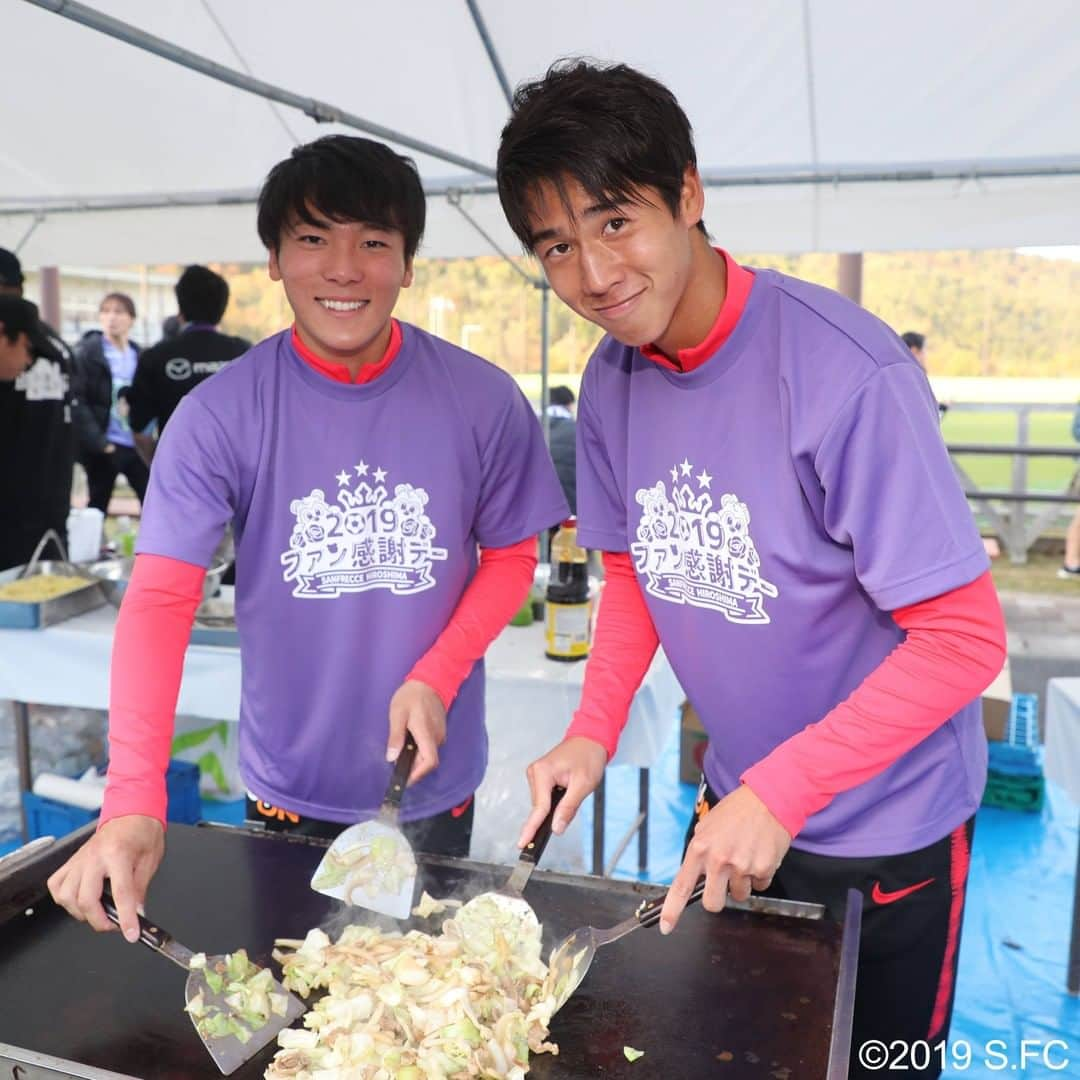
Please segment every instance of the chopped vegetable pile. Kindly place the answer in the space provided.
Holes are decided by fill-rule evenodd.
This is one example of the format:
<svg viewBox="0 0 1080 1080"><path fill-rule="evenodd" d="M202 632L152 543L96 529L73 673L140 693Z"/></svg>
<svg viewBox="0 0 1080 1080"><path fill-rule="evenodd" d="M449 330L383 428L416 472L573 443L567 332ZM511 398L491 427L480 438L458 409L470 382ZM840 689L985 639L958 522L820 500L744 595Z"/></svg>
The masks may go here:
<svg viewBox="0 0 1080 1080"><path fill-rule="evenodd" d="M374 835L364 842L341 848L331 846L312 885L319 890L343 886L342 899L347 903L356 903L355 895L358 891L368 898L384 895L395 895L400 892L404 884L416 877L416 863L411 849L392 834Z"/></svg>
<svg viewBox="0 0 1080 1080"><path fill-rule="evenodd" d="M209 967L204 953L193 955L189 967L194 972L201 972L206 984L206 990L200 990L188 1002L185 1009L192 1017L201 1036L207 1038L234 1036L243 1044L249 1041L253 1032L263 1027L272 1015L286 1016L289 997L279 991L269 970L260 968L249 960L245 950L241 949Z"/></svg>
<svg viewBox="0 0 1080 1080"><path fill-rule="evenodd" d="M83 588L94 583L84 578L74 576L52 575L43 575L39 574L0 585L0 601L10 601L30 603L39 603Z"/></svg>
<svg viewBox="0 0 1080 1080"><path fill-rule="evenodd" d="M481 897L444 922L441 936L415 931L385 934L372 928L351 925L334 944L322 930L311 930L304 940L279 940L273 956L282 963L284 985L306 999L315 989L328 991L304 1016L306 1030L286 1029L278 1035L281 1048L265 1075L270 1080L452 1080L469 1077L523 1080L531 1053L557 1052L557 1046L545 1041L555 1001L541 957L540 925L510 916L498 904Z"/></svg>

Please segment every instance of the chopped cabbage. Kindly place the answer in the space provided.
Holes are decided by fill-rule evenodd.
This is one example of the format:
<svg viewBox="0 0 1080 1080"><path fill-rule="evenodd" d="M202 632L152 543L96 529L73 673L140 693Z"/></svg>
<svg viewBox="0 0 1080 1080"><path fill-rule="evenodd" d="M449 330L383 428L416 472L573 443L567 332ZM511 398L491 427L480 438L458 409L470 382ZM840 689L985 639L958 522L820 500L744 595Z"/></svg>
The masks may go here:
<svg viewBox="0 0 1080 1080"><path fill-rule="evenodd" d="M438 936L415 931L385 934L373 928L350 924L333 944L322 931L312 930L303 941L279 940L273 956L282 964L284 985L306 998L314 991L327 991L304 1017L305 1031L285 1030L277 1037L280 1048L265 1075L268 1080L340 1080L362 1077L380 1080L447 1080L472 1077L525 1080L530 1053L559 1052L546 1038L556 1001L541 956L540 926L535 919L509 913L493 898L481 897L445 921Z"/></svg>
<svg viewBox="0 0 1080 1080"><path fill-rule="evenodd" d="M342 899L348 904L383 895L397 895L405 884L416 877L416 860L407 843L394 834L383 833L365 838L362 842L342 847L331 845L312 883L314 888L322 890L343 886Z"/></svg>
<svg viewBox="0 0 1080 1080"><path fill-rule="evenodd" d="M209 967L205 954L195 954L188 968L203 977L210 995L219 1000L208 1000L206 990L199 989L184 1008L192 1017L201 1036L205 1039L235 1037L242 1043L249 1042L253 1032L263 1027L273 1015L284 1016L287 1011L288 997L277 990L271 972L250 962L245 950L240 949Z"/></svg>

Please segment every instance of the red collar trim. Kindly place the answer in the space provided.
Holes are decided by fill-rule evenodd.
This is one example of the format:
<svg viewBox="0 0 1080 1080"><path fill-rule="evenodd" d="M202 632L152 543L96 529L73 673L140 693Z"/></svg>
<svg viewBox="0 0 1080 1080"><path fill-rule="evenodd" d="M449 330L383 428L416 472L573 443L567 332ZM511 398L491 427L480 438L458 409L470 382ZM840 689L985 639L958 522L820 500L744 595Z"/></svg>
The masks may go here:
<svg viewBox="0 0 1080 1080"><path fill-rule="evenodd" d="M678 363L674 362L652 344L646 345L639 350L649 359L675 372L686 373L702 365L721 348L733 331L745 307L753 282L754 275L752 271L738 265L728 253L721 249L716 249L725 259L727 276L725 297L715 322L707 337L699 345L678 351Z"/></svg>
<svg viewBox="0 0 1080 1080"><path fill-rule="evenodd" d="M385 353L379 362L363 365L354 381L346 365L325 360L314 353L301 341L294 323L291 334L291 343L302 360L321 375L337 382L353 385L368 383L379 377L388 369L400 350L403 337L400 325L396 319L391 319L391 336Z"/></svg>

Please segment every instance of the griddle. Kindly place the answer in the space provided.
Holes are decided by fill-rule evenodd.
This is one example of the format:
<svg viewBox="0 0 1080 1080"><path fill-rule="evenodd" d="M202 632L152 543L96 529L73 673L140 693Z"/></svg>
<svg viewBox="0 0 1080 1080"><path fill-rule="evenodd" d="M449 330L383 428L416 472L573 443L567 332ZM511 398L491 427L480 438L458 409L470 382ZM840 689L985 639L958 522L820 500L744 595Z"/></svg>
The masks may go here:
<svg viewBox="0 0 1080 1080"><path fill-rule="evenodd" d="M577 993L554 1019L551 1034L561 1053L533 1057L529 1075L536 1080L581 1080L586 1077L687 1080L710 1076L767 1077L771 1080L839 1080L846 1077L860 911L856 895L844 923L739 910L713 915L699 908L688 909L670 938L645 930L604 951ZM45 879L88 833L91 827L0 878L0 1060L15 1078L135 1076L141 1080L213 1080L218 1074L177 1002L185 975L117 934L96 934L58 909L44 891ZM197 941L209 953L246 947L255 963L268 964L275 937L303 937L309 928L341 918L341 906L307 887L326 843L234 827L171 825L165 859L151 886L146 910L183 940ZM578 925L611 926L633 911L642 898L659 894L659 887L537 871L528 888L529 899L545 927L545 949ZM471 896L505 877L504 867L419 855L421 885L435 896ZM270 1048L233 1075L239 1080L260 1078L274 1051ZM643 1058L630 1064L622 1052L627 1045L646 1051ZM376 924L379 918L364 912L356 920Z"/></svg>

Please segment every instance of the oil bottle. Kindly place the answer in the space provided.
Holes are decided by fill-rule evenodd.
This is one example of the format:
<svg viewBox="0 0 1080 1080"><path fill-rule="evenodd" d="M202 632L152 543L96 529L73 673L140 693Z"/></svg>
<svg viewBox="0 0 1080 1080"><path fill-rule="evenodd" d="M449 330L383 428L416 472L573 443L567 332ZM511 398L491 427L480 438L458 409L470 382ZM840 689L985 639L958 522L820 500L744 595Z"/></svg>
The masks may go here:
<svg viewBox="0 0 1080 1080"><path fill-rule="evenodd" d="M570 518L562 523L551 544L550 556L551 572L546 595L545 615L546 621L546 657L562 661L574 661L586 658L590 650L592 605L589 595L587 552L577 544L576 518Z"/></svg>

